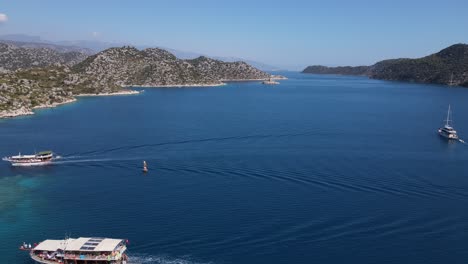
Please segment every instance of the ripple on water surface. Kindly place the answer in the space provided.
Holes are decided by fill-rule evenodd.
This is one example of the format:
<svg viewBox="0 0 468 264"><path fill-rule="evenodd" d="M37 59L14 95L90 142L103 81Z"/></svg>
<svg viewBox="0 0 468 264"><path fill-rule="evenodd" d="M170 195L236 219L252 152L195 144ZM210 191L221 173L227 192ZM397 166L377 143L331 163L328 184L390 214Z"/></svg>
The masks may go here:
<svg viewBox="0 0 468 264"><path fill-rule="evenodd" d="M0 146L3 156L33 147L52 149L64 156L48 168L11 168L1 163L0 194L0 253L11 263L27 263L27 256L14 253L9 245L65 236L107 236L129 238L132 261L136 263L343 263L462 263L468 256L465 246L468 240L466 204L468 197L468 178L465 174L468 148L461 144L448 144L438 138L434 130L442 119L449 101L456 106L457 120L463 120L468 108L463 102L468 98L467 90L383 82L352 77L293 75L272 90L255 83L233 84L211 89L149 89L142 96L84 99L70 108L59 108L28 118L0 122ZM150 170L146 175L141 172L143 159L147 161ZM461 121L456 125L459 131L468 131L468 126Z"/></svg>

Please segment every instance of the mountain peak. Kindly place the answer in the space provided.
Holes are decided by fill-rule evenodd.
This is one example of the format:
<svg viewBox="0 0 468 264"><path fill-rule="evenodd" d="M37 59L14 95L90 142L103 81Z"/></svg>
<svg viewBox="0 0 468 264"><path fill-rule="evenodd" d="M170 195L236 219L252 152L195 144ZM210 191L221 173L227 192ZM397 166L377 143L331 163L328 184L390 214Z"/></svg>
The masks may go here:
<svg viewBox="0 0 468 264"><path fill-rule="evenodd" d="M456 59L458 60L468 58L468 44L458 43L460 44L455 44L446 48L435 54L437 56L443 58L452 59Z"/></svg>
<svg viewBox="0 0 468 264"><path fill-rule="evenodd" d="M168 51L160 48L147 48L143 50L144 53L150 56L158 59L169 60L175 60L177 59L175 55Z"/></svg>
<svg viewBox="0 0 468 264"><path fill-rule="evenodd" d="M38 47L36 48L19 46L13 42L6 42L0 41L0 67L4 70L14 71L20 69L36 68L41 67L46 67L54 65L64 65L71 66L84 60L87 56L87 54L81 52L73 51L62 52L55 49L44 47Z"/></svg>

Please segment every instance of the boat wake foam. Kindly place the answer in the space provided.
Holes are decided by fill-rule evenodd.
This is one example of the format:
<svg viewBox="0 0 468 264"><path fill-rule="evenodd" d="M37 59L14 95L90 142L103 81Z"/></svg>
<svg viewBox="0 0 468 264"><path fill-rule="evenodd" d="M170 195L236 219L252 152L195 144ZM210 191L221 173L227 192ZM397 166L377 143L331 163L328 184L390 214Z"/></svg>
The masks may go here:
<svg viewBox="0 0 468 264"><path fill-rule="evenodd" d="M209 138L191 139L175 141L159 142L145 144L121 146L113 148L95 150L78 153L70 153L69 155L64 158L78 155L81 156L95 156L118 152L127 152L131 150L160 147L164 146L177 145L191 144L209 142L218 142L240 140L250 140L270 138L292 137L303 136L310 134L302 132L300 133L280 134L276 135L270 134L265 134L249 135L241 136L221 137Z"/></svg>
<svg viewBox="0 0 468 264"><path fill-rule="evenodd" d="M67 160L53 161L52 164L60 164L77 163L96 162L102 162L109 161L113 161L113 159L108 158L104 158L102 159L85 159Z"/></svg>
<svg viewBox="0 0 468 264"><path fill-rule="evenodd" d="M153 255L137 254L132 254L129 258L128 264L133 264L212 264L211 262L207 263L197 262L191 260L187 258L172 258L167 256L161 255L151 256Z"/></svg>

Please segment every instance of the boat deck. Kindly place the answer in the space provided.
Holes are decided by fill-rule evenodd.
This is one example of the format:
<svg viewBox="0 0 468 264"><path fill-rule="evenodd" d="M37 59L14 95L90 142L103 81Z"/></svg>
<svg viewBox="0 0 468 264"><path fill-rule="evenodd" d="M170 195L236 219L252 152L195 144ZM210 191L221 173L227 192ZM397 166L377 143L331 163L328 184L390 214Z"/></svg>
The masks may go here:
<svg viewBox="0 0 468 264"><path fill-rule="evenodd" d="M65 258L65 263L86 263L90 264L99 263L109 263L107 257L101 257L97 258L93 256L94 257L78 258L80 257L74 258L67 256L69 257ZM53 260L49 260L43 259L37 255L31 254L31 259L38 263L45 264L57 264L59 263L64 264L64 262L55 261ZM114 258L110 258L111 263L121 263L124 261L121 259L117 260Z"/></svg>
<svg viewBox="0 0 468 264"><path fill-rule="evenodd" d="M44 260L38 256L31 254L31 257L35 262L45 264L55 264L59 263L58 261L46 260Z"/></svg>
<svg viewBox="0 0 468 264"><path fill-rule="evenodd" d="M37 263L44 264L55 264L59 263L76 264L95 264L114 263L116 264L125 263L128 258L125 253L126 249L125 240L121 239L117 239L96 237L82 237L78 238L69 238L61 240L48 239L41 242L33 248L29 250L30 257Z"/></svg>

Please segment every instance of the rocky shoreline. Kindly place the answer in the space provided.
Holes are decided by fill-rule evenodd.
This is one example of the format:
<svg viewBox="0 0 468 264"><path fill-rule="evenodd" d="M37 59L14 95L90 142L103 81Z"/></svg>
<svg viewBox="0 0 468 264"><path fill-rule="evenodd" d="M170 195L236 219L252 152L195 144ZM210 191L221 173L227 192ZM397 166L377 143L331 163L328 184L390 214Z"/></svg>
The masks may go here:
<svg viewBox="0 0 468 264"><path fill-rule="evenodd" d="M267 78L245 79L222 79L220 83L210 83L188 84L183 84L161 85L156 84L152 85L129 85L124 87L129 88L138 87L149 88L173 88L194 87L212 87L223 86L227 84L225 83L232 82L252 82L270 80L268 79L275 80L284 80L288 79L287 77L279 75L271 75L271 78Z"/></svg>
<svg viewBox="0 0 468 264"><path fill-rule="evenodd" d="M65 100L66 101L47 104L41 104L30 109L23 107L18 109L10 110L6 110L0 111L0 119L17 117L22 116L33 115L35 109L52 108L65 104L76 102L78 97L110 96L131 95L140 94L142 91L131 90L131 88L136 88L140 87L145 88L173 88L196 87L213 87L222 86L226 85L226 82L242 82L263 81L268 79L261 78L256 79L234 79L220 80L223 82L217 83L211 83L189 84L165 85L133 85L125 86L126 90L119 91L115 92L91 93L84 93L73 95L73 98ZM272 75L271 79L280 80L284 80L288 78L278 75Z"/></svg>
<svg viewBox="0 0 468 264"><path fill-rule="evenodd" d="M35 113L31 110L26 108L20 108L20 109L0 111L0 119L5 118L11 118L21 116L29 115L33 115Z"/></svg>
<svg viewBox="0 0 468 264"><path fill-rule="evenodd" d="M268 78L264 78L248 79L223 79L220 81L225 82L249 82L262 81L266 81L271 79L272 80L284 80L288 79L287 77L279 75L270 75L272 76Z"/></svg>
<svg viewBox="0 0 468 264"><path fill-rule="evenodd" d="M30 109L23 107L18 109L10 110L6 110L0 111L0 119L8 118L12 118L21 116L34 115L35 113L33 110L37 109L52 108L62 105L72 103L77 101L76 97L80 97L103 96L109 96L128 95L132 95L139 94L141 91L129 90L123 90L125 91L120 91L112 93L87 94L83 94L75 95L74 97L61 102L59 102L48 104L41 104Z"/></svg>
<svg viewBox="0 0 468 264"><path fill-rule="evenodd" d="M78 99L74 98L70 98L72 99L68 99L62 102L58 102L47 104L42 104L34 107L31 109L38 109L49 108L53 108L62 105L75 102Z"/></svg>
<svg viewBox="0 0 468 264"><path fill-rule="evenodd" d="M83 93L77 94L72 97L61 102L48 103L35 106L31 108L23 107L17 109L9 110L0 110L0 119L17 117L22 116L33 115L35 109L52 108L65 104L76 102L78 97L110 96L129 95L133 95L141 93L142 91L133 90L130 88L136 88L140 87L145 88L173 88L196 87L214 87L226 85L227 82L242 82L263 81L268 79L262 78L255 79L229 79L223 80L219 83L210 83L188 84L164 85L131 85L123 87L125 90L118 91L114 92L90 93ZM284 80L288 78L278 75L272 75L271 79L280 80Z"/></svg>
<svg viewBox="0 0 468 264"><path fill-rule="evenodd" d="M140 88L138 87L145 88L175 88L194 87L214 87L226 85L225 83L218 83L216 84L185 84L165 85L156 85L158 84L152 85L134 85L124 86L127 88Z"/></svg>
<svg viewBox="0 0 468 264"><path fill-rule="evenodd" d="M120 91L108 93L100 93L94 94L90 93L86 93L75 95L75 97L84 97L101 96L111 96L128 95L133 95L141 93L141 91L131 90L122 90L124 91Z"/></svg>
<svg viewBox="0 0 468 264"><path fill-rule="evenodd" d="M196 87L213 87L222 86L226 85L226 82L242 82L263 81L268 80L263 78L256 79L231 79L223 80L219 83L211 83L189 84L165 85L133 85L125 86L126 90L119 91L115 92L91 93L83 93L75 95L71 98L65 100L61 102L42 104L35 106L31 109L23 107L17 109L9 110L0 110L0 119L17 117L22 116L33 115L35 109L52 108L62 105L72 103L77 101L77 97L109 96L130 95L140 94L142 91L133 90L130 88L136 88L140 87L145 88L173 88ZM288 78L278 75L272 75L271 80L284 80Z"/></svg>

